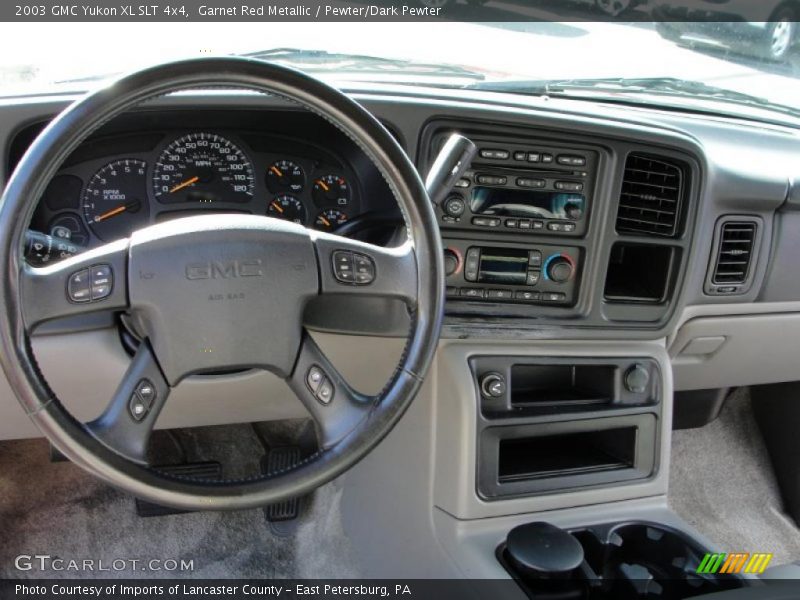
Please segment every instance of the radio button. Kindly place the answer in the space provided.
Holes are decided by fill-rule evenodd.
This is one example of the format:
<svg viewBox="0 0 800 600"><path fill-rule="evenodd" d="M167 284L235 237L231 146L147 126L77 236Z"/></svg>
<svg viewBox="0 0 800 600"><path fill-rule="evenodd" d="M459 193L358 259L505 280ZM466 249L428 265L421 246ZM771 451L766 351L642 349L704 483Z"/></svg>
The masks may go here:
<svg viewBox="0 0 800 600"><path fill-rule="evenodd" d="M509 153L507 150L495 149L483 149L480 151L480 155L482 158L500 160L505 160L509 158Z"/></svg>
<svg viewBox="0 0 800 600"><path fill-rule="evenodd" d="M507 300L512 300L513 294L511 290L502 290L496 289L494 290L488 290L486 296L488 299Z"/></svg>
<svg viewBox="0 0 800 600"><path fill-rule="evenodd" d="M519 222L519 228L522 229L531 229L531 221L528 219L520 219Z"/></svg>
<svg viewBox="0 0 800 600"><path fill-rule="evenodd" d="M478 288L461 288L460 292L461 296L465 297L474 298L483 298L485 290Z"/></svg>
<svg viewBox="0 0 800 600"><path fill-rule="evenodd" d="M475 217L471 220L473 225L488 227L498 227L501 223L501 219L492 217Z"/></svg>
<svg viewBox="0 0 800 600"><path fill-rule="evenodd" d="M454 185L454 187L459 188L467 188L470 186L471 182L468 178L464 177L458 180Z"/></svg>
<svg viewBox="0 0 800 600"><path fill-rule="evenodd" d="M513 156L515 161L526 161L527 159L527 152L521 151L516 151Z"/></svg>
<svg viewBox="0 0 800 600"><path fill-rule="evenodd" d="M539 229L543 229L544 225L544 222L539 220L535 220L533 221L532 222L532 229L539 230Z"/></svg>
<svg viewBox="0 0 800 600"><path fill-rule="evenodd" d="M563 226L565 224L558 222L548 222L547 226L548 230L557 232L564 231Z"/></svg>
<svg viewBox="0 0 800 600"><path fill-rule="evenodd" d="M541 162L544 163L548 164L552 163L554 159L553 155L548 153L543 153L542 156Z"/></svg>
<svg viewBox="0 0 800 600"><path fill-rule="evenodd" d="M557 162L562 165L571 166L586 166L586 158L582 156L572 155L558 155Z"/></svg>
<svg viewBox="0 0 800 600"><path fill-rule="evenodd" d="M578 192L583 190L583 183L579 182L565 181L556 181L554 185L557 190Z"/></svg>
<svg viewBox="0 0 800 600"><path fill-rule="evenodd" d="M540 162L541 158L541 154L537 152L530 152L527 156L527 162L536 163L536 162Z"/></svg>
<svg viewBox="0 0 800 600"><path fill-rule="evenodd" d="M526 302L537 302L540 298L540 292L524 291L516 291L514 295L514 300L520 300Z"/></svg>
<svg viewBox="0 0 800 600"><path fill-rule="evenodd" d="M507 177L503 176L485 175L479 175L477 178L478 183L486 185L505 185L507 182Z"/></svg>
<svg viewBox="0 0 800 600"><path fill-rule="evenodd" d="M574 223L564 223L563 226L563 231L568 232L574 232L576 228L576 224Z"/></svg>
<svg viewBox="0 0 800 600"><path fill-rule="evenodd" d="M530 188L543 188L546 184L545 180L541 179L523 178L517 178L516 182L517 186L521 187Z"/></svg>
<svg viewBox="0 0 800 600"><path fill-rule="evenodd" d="M519 223L518 219L506 219L505 224L506 227L511 228L517 228L519 224Z"/></svg>
<svg viewBox="0 0 800 600"><path fill-rule="evenodd" d="M464 199L459 195L452 195L445 200L442 206L443 210L448 216L456 218L461 216L464 213L466 206Z"/></svg>

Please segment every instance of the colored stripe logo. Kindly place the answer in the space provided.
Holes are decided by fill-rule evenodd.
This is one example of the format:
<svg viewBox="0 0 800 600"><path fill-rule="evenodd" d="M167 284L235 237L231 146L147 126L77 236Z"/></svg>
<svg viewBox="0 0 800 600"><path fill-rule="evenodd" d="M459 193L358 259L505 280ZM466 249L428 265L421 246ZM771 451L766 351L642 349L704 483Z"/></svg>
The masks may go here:
<svg viewBox="0 0 800 600"><path fill-rule="evenodd" d="M737 574L741 573L752 574L760 574L764 572L769 564L773 556L773 553L707 553L704 557L697 569L697 574Z"/></svg>

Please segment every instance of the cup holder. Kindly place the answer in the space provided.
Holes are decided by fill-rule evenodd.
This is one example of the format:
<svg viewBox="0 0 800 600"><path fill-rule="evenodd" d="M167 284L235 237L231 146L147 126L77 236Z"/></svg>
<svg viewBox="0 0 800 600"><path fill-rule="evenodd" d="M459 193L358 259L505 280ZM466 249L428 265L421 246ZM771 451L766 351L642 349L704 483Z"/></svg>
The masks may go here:
<svg viewBox="0 0 800 600"><path fill-rule="evenodd" d="M563 577L556 581L547 575L521 571L505 543L498 548L498 559L530 597L543 600L568 598L578 600L638 600L645 599L674 600L693 597L743 587L746 581L736 575L722 574L697 575L697 569L706 551L684 534L665 526L643 522L629 522L587 527L568 531L583 547L584 560L567 581Z"/></svg>

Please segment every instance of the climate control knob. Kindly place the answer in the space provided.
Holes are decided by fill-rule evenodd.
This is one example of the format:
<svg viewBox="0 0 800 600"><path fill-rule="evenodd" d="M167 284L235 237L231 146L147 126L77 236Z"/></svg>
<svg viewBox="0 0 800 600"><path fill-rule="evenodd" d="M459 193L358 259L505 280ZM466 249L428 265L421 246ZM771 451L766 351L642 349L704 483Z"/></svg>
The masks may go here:
<svg viewBox="0 0 800 600"><path fill-rule="evenodd" d="M575 265L572 259L568 256L563 254L550 257L545 264L545 271L547 278L556 283L564 283L568 281L573 277L575 270Z"/></svg>
<svg viewBox="0 0 800 600"><path fill-rule="evenodd" d="M451 195L443 202L442 207L445 213L449 216L454 218L458 218L464 213L466 206L464 199L458 195Z"/></svg>

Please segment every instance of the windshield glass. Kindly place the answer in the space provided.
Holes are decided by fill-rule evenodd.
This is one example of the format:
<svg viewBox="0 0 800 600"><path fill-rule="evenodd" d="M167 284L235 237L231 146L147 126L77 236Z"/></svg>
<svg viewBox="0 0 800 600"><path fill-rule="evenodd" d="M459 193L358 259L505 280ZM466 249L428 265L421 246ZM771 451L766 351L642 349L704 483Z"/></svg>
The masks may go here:
<svg viewBox="0 0 800 600"><path fill-rule="evenodd" d="M794 45L795 23L661 23L652 21L647 4L628 8L628 22L509 22L229 23L207 22L167 23L21 23L6 26L0 40L0 94L78 91L96 86L102 80L139 67L163 61L201 55L240 54L284 62L315 73L341 86L348 81L373 81L507 91L654 103L671 106L713 101L709 110L740 115L754 108L780 111L781 117L800 117L800 91ZM518 4L489 1L484 8L494 18L524 10Z"/></svg>

